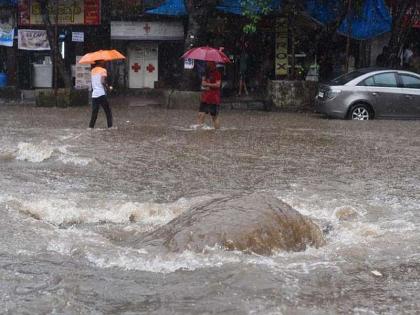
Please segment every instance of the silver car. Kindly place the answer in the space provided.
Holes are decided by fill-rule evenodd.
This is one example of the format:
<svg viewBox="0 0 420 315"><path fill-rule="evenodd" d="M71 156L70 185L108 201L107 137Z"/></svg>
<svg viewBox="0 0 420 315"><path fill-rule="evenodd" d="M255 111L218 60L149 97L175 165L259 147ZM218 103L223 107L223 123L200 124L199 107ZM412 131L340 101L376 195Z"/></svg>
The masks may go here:
<svg viewBox="0 0 420 315"><path fill-rule="evenodd" d="M420 75L412 72L396 70L382 70L360 69L341 76L324 85L320 85L315 104L315 111L332 117L357 120L369 120L375 118L420 118Z"/></svg>

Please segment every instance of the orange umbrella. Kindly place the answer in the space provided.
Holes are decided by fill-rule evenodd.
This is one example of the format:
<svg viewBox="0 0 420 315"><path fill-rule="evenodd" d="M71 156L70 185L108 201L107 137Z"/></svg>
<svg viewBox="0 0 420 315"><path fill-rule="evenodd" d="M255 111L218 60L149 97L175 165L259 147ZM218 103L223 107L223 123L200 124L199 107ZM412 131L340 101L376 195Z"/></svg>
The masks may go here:
<svg viewBox="0 0 420 315"><path fill-rule="evenodd" d="M126 57L116 50L101 50L86 54L80 59L79 63L82 64L92 64L99 60L110 61L115 60L126 59L124 58Z"/></svg>

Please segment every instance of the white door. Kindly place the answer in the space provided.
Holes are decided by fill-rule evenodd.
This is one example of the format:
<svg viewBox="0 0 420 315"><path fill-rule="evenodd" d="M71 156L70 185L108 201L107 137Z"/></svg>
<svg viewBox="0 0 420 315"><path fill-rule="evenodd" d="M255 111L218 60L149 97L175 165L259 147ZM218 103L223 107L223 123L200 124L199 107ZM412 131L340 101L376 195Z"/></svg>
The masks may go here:
<svg viewBox="0 0 420 315"><path fill-rule="evenodd" d="M129 88L154 88L154 82L158 80L158 45L154 43L136 43L131 45L128 51L129 67Z"/></svg>

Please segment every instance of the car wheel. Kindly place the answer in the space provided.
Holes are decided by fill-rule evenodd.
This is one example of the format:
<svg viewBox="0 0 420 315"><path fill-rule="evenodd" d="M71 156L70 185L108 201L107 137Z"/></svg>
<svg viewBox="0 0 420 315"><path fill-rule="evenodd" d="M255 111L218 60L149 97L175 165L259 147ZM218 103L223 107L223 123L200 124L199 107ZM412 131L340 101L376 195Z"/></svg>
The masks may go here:
<svg viewBox="0 0 420 315"><path fill-rule="evenodd" d="M372 115L370 110L367 106L362 104L358 104L358 105L353 106L349 114L349 118L352 120L370 120L372 119Z"/></svg>

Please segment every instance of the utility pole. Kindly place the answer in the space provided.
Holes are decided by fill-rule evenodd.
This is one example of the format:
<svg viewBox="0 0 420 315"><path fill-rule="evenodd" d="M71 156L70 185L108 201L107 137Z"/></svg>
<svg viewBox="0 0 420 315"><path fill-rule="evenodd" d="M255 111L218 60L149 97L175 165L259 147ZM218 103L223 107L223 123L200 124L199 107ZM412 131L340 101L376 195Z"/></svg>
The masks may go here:
<svg viewBox="0 0 420 315"><path fill-rule="evenodd" d="M53 65L54 69L54 92L56 101L57 101L58 87L58 71L57 66L59 49L58 44L58 17L59 9L58 4L59 6L59 0L55 0L55 17L54 38L54 47L55 45L54 54L54 59L53 57L54 63Z"/></svg>
<svg viewBox="0 0 420 315"><path fill-rule="evenodd" d="M349 71L349 67L350 49L350 38L351 34L352 10L352 0L348 0L347 16L348 18L348 30L346 48L346 63L345 68L347 73Z"/></svg>

